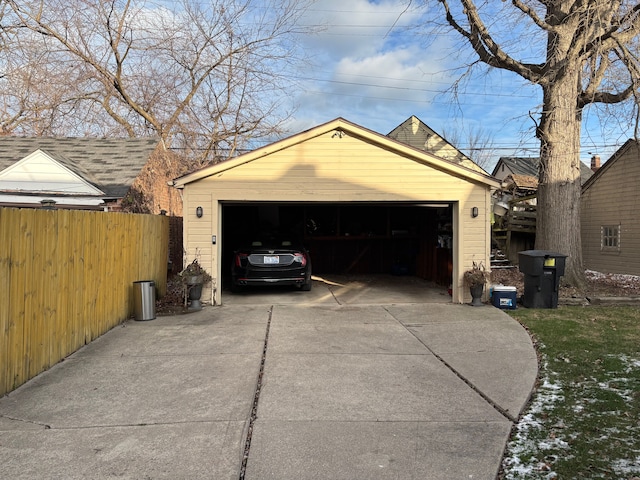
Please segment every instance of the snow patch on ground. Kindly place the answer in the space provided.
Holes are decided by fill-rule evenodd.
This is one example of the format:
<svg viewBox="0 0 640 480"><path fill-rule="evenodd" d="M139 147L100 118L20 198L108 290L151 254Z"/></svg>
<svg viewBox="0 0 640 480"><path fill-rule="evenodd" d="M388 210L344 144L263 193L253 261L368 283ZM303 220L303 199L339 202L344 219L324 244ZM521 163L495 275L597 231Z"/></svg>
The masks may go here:
<svg viewBox="0 0 640 480"><path fill-rule="evenodd" d="M619 274L603 273L586 269L585 274L586 281L597 284L604 288L611 290L611 294L616 294L616 288L617 290L617 295L625 295L629 294L633 295L637 295L640 287L640 276L625 274Z"/></svg>
<svg viewBox="0 0 640 480"><path fill-rule="evenodd" d="M606 381L608 382L600 382L597 384L600 389L606 391L619 395L625 402L631 402L633 399L634 391L630 389L621 389L619 385L624 385L628 384L631 380L624 378L617 378Z"/></svg>
<svg viewBox="0 0 640 480"><path fill-rule="evenodd" d="M502 466L503 479L508 480L531 478L553 480L559 477L552 469L559 453L565 451L564 457L569 456L570 448L566 440L572 441L571 434L565 434L566 438L562 438L558 431L563 429L565 425L559 425L553 429L544 423L549 413L564 401L563 386L559 381L553 379L554 373L549 370L548 361L542 354L543 365L540 371L545 373L529 407L514 429L512 437L507 445ZM568 388L582 388L586 392L595 388L615 393L627 402L633 401L635 392L632 379L623 377L617 377L601 381L591 378L568 386ZM603 429L600 436L594 437L593 441L615 441L624 444L632 445L637 437L640 429L640 422L635 426L628 427L622 431L617 428ZM636 475L640 474L640 454L634 458L613 460L610 466L617 478L626 478L631 474ZM624 372L628 374L640 368L640 359L625 355L608 355L622 363ZM584 412L584 405L596 403L598 399L585 397L581 402L573 407L574 412ZM548 430L552 433L545 435L543 430ZM631 479L640 480L640 477L632 476Z"/></svg>
<svg viewBox="0 0 640 480"><path fill-rule="evenodd" d="M564 396L562 392L562 385L545 376L541 381L531 404L526 413L515 427L515 432L508 444L503 464L504 479L508 480L523 478L531 478L535 473L536 477L550 480L557 479L557 474L551 469L556 457L549 452L567 449L569 443L557 436L534 441L535 433L542 430L545 413L553 410L554 406L564 401ZM541 371L548 371L548 365L546 361Z"/></svg>
<svg viewBox="0 0 640 480"><path fill-rule="evenodd" d="M640 455L634 459L630 460L617 460L613 461L611 466L614 471L617 475L622 475L637 474L640 470Z"/></svg>
<svg viewBox="0 0 640 480"><path fill-rule="evenodd" d="M585 270L585 274L588 279L592 279L596 280L607 279L624 282L640 282L640 276L625 274L615 274L603 273L591 270Z"/></svg>
<svg viewBox="0 0 640 480"><path fill-rule="evenodd" d="M636 359L625 355L609 355L609 357L616 358L620 360L625 366L625 372L630 373L636 369L640 368L640 359Z"/></svg>

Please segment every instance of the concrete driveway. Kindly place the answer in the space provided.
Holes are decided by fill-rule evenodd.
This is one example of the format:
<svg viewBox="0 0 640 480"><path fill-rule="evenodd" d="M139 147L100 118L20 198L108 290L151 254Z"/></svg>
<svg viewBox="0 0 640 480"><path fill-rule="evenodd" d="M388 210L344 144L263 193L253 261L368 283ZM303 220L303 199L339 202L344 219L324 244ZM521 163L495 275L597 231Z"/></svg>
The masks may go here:
<svg viewBox="0 0 640 480"><path fill-rule="evenodd" d="M430 291L416 280L414 296L407 294L411 287L396 279L399 291L364 280L359 287L335 280L315 283L313 292L265 292L225 297L225 305L186 315L162 317L146 322L128 321L0 400L0 478L244 479L495 479L512 424L527 401L537 374L536 354L525 330L500 309L450 304L446 292Z"/></svg>

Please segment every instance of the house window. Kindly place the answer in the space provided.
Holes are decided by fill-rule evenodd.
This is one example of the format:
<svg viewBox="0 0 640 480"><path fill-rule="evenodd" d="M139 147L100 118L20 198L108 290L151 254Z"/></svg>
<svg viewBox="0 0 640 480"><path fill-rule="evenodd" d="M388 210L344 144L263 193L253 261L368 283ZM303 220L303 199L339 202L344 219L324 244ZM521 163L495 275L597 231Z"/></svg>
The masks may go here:
<svg viewBox="0 0 640 480"><path fill-rule="evenodd" d="M620 252L620 225L610 225L606 226L601 226L601 251Z"/></svg>

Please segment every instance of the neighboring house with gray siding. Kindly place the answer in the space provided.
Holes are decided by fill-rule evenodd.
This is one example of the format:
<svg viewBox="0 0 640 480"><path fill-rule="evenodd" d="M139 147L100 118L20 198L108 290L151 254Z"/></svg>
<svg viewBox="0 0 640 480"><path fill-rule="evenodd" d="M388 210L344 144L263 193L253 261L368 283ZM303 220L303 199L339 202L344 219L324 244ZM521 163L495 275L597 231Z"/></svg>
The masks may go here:
<svg viewBox="0 0 640 480"><path fill-rule="evenodd" d="M640 218L637 212L637 207L640 203L640 146L636 140L629 140L583 185L581 205L581 231L584 268L604 273L612 273L640 275Z"/></svg>

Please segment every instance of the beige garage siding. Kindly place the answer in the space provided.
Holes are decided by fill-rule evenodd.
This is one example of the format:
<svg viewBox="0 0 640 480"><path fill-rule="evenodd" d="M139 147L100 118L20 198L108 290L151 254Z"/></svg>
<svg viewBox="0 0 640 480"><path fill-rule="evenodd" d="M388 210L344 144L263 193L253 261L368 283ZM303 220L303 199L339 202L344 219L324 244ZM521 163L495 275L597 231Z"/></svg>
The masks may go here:
<svg viewBox="0 0 640 480"><path fill-rule="evenodd" d="M197 252L205 266L219 279L222 267L217 261L217 252L221 250L222 233L220 229L220 202L228 201L265 202L447 202L454 205L454 229L456 236L454 247L454 278L459 279L454 286L455 302L468 300L468 291L461 288L461 272L470 267L474 261L489 265L490 253L490 176L485 182L480 175L423 153L407 148L388 140L380 141L367 133L360 135L353 131L329 130L317 135L309 135L303 141L286 144L274 144L270 152L268 146L260 152L233 160L215 167L210 174L184 183L185 246L190 260ZM199 219L195 216L196 206L203 206L204 216ZM478 207L478 218L471 218L471 208ZM216 235L218 242L214 247L211 241L211 235Z"/></svg>
<svg viewBox="0 0 640 480"><path fill-rule="evenodd" d="M402 158L397 155L351 137L333 138L328 134L223 172L198 182L198 190L209 190L215 184L216 196L225 200L294 201L401 201L424 200L425 195L433 201L458 199L464 189L471 191L469 181L453 177L446 172L426 168L415 160ZM340 143L340 148L335 147L335 143Z"/></svg>
<svg viewBox="0 0 640 480"><path fill-rule="evenodd" d="M185 263L189 263L196 258L203 265L207 266L211 264L213 253L211 238L217 229L212 223L217 217L214 211L217 207L217 202L212 201L212 195L210 191L198 191L195 189L185 189L183 197L183 207L184 223L190 226L184 229L183 238L183 243L185 251ZM203 208L203 218L197 218L196 213L196 209L199 205Z"/></svg>

